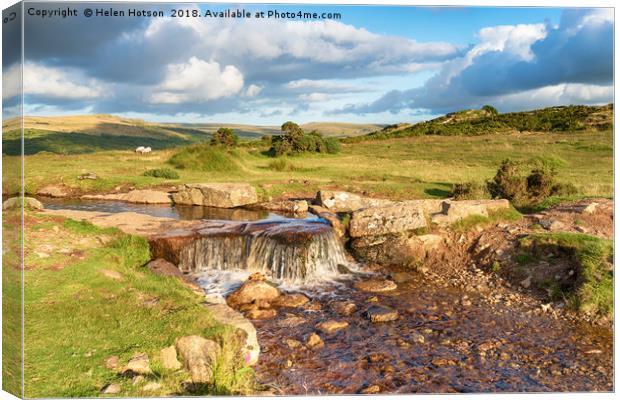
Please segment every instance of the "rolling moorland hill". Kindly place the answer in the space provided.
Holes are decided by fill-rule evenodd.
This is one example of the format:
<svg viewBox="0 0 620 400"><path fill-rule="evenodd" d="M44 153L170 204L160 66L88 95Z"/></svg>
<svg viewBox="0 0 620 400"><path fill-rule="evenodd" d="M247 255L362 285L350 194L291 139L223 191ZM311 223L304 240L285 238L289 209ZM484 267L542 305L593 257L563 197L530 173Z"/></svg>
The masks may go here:
<svg viewBox="0 0 620 400"><path fill-rule="evenodd" d="M486 106L479 110L465 110L447 114L444 116L414 124L402 124L390 125L366 135L346 138L342 142L353 143L370 140L381 140L404 137L431 135L451 136L462 135L474 136L501 133L536 132L563 132L593 130L601 131L611 129L613 124L613 103L603 106L561 106L529 111L499 114L493 107Z"/></svg>
<svg viewBox="0 0 620 400"><path fill-rule="evenodd" d="M186 124L174 123L157 123L136 119L123 118L115 116L98 114L94 115L51 117L24 117L25 139L25 154L45 152L60 154L79 154L105 150L127 150L143 145L158 149L167 148L210 140L212 133L223 126L233 129L238 136L246 140L255 140L267 135L277 135L281 133L280 127L237 124L207 123ZM383 127L382 125L322 122L302 125L303 129L308 131L315 130L326 136L344 137L367 134ZM3 153L9 155L18 155L20 151L19 119L9 119L3 125Z"/></svg>

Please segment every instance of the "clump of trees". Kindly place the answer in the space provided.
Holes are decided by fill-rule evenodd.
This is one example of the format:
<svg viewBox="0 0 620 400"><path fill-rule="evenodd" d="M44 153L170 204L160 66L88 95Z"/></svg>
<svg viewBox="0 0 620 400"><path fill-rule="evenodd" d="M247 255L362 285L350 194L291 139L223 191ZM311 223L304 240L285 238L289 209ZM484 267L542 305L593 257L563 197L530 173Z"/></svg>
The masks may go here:
<svg viewBox="0 0 620 400"><path fill-rule="evenodd" d="M340 142L335 138L326 138L314 130L309 133L304 132L302 128L294 122L288 121L281 126L282 135L274 136L271 139L271 144L270 153L275 156L289 155L307 153L328 153L332 154L340 152Z"/></svg>
<svg viewBox="0 0 620 400"><path fill-rule="evenodd" d="M233 130L229 128L221 127L216 132L212 134L211 145L218 145L230 148L236 147L239 141L239 137L235 134Z"/></svg>

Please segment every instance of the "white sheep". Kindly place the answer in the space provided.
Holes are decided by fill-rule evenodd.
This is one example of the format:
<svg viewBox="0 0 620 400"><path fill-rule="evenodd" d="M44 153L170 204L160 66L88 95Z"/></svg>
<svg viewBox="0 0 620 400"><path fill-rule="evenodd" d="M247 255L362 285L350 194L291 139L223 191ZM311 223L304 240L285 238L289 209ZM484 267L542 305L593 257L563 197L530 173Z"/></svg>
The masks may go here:
<svg viewBox="0 0 620 400"><path fill-rule="evenodd" d="M146 154L148 154L152 152L152 151L151 147L148 147L140 146L135 149L135 153Z"/></svg>

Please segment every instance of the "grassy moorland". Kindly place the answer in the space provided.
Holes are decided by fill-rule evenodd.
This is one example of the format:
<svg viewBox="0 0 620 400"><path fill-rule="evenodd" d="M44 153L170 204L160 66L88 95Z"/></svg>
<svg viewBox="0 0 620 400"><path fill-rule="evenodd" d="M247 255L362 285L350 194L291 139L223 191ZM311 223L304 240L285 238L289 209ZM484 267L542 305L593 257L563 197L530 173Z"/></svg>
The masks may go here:
<svg viewBox="0 0 620 400"><path fill-rule="evenodd" d="M26 397L96 397L104 385L114 383L121 385L121 397L194 394L227 394L244 393L252 387L252 370L240 364L242 358L234 356L234 334L230 328L217 323L201 305L202 298L181 284L178 280L156 275L142 265L150 259L148 244L144 239L123 234L113 229L99 229L87 223L27 213L26 217L25 326ZM217 361L213 384L191 393L182 383L190 377L185 370L172 371L162 368L158 358L160 349L174 344L175 339L187 335L200 335L221 342L224 350ZM106 367L106 358L116 355L122 368L135 353L147 353L153 373L140 384L133 384L132 379ZM158 383L155 389L147 392L144 386L150 382Z"/></svg>
<svg viewBox="0 0 620 400"><path fill-rule="evenodd" d="M614 109L611 105L601 107L570 107L547 109L525 113L497 114L485 109L464 111L419 124L387 127L373 133L343 139L339 154L308 153L274 158L268 152L271 143L263 140L243 141L235 149L223 150L196 143L208 143L211 135L199 139L197 135L174 133L186 137L181 145L171 142L161 148L156 146L159 137L137 134L133 120L124 120L123 138L129 134L143 145L153 144L154 152L149 155L134 154L132 145L118 144L122 149L105 149L84 154L43 151L25 157L26 191L31 194L47 184L63 184L73 189L76 194L87 192L104 192L119 187L145 187L161 185L174 185L185 182L226 181L246 181L254 184L265 197L283 195L308 194L320 188L339 188L393 199L440 197L448 196L453 184L465 182L484 182L492 178L502 160L510 158L516 161L551 166L557 171L557 181L575 186L579 196L611 196L613 192L613 134L610 126ZM143 175L148 169L174 168L180 179L167 179ZM4 179L3 193L15 192L19 182ZM92 171L100 177L96 180L78 180L78 175ZM4 161L9 169L20 161L18 157L6 156ZM95 128L75 127L70 125L66 130L81 129L83 133ZM543 132L531 132L523 127L537 128ZM47 133L51 141L59 134ZM6 148L6 134L2 142ZM493 130L499 124L504 128Z"/></svg>

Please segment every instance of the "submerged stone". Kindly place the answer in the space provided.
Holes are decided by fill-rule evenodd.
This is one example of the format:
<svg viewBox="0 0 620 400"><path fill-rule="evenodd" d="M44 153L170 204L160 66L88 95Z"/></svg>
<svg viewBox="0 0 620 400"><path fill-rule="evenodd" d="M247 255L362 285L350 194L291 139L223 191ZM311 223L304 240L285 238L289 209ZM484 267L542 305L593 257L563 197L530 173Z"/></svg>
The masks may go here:
<svg viewBox="0 0 620 400"><path fill-rule="evenodd" d="M366 315L368 319L372 322L386 322L393 321L398 319L399 315L397 311L387 307L375 305L371 307L366 311Z"/></svg>

